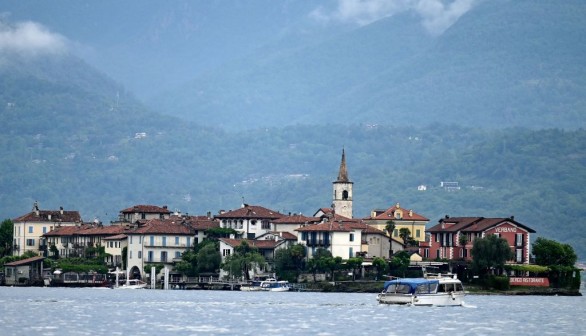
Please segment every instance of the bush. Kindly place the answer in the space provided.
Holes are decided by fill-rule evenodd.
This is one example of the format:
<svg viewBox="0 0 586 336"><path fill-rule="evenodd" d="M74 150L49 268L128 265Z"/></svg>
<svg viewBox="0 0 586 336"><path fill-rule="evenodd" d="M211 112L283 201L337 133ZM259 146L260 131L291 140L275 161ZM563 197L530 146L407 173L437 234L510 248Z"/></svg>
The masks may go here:
<svg viewBox="0 0 586 336"><path fill-rule="evenodd" d="M503 276L492 276L488 278L489 286L489 288L492 288L496 290L509 290L510 288L510 284L509 277Z"/></svg>

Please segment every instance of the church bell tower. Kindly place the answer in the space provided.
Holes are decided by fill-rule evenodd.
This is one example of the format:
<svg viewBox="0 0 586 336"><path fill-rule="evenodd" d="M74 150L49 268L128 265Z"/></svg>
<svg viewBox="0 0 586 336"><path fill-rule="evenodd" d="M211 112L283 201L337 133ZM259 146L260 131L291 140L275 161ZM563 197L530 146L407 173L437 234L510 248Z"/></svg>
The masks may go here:
<svg viewBox="0 0 586 336"><path fill-rule="evenodd" d="M337 179L333 184L333 206L335 213L348 218L353 218L352 201L352 193L353 183L349 180L347 168L346 164L345 153L344 148L342 152L342 157L340 167Z"/></svg>

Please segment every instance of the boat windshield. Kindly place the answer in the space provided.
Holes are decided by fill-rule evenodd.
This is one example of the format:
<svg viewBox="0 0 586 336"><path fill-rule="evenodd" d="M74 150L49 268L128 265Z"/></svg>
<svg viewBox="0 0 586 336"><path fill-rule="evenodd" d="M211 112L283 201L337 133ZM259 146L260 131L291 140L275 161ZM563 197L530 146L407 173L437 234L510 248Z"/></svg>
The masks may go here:
<svg viewBox="0 0 586 336"><path fill-rule="evenodd" d="M434 282L430 283L427 283L419 284L416 289L415 293L418 294L425 294L434 293L437 291L438 283Z"/></svg>
<svg viewBox="0 0 586 336"><path fill-rule="evenodd" d="M387 287L386 292L389 293L394 293L409 294L411 289L411 288L408 284L404 284L399 283L395 284L391 284L391 285Z"/></svg>

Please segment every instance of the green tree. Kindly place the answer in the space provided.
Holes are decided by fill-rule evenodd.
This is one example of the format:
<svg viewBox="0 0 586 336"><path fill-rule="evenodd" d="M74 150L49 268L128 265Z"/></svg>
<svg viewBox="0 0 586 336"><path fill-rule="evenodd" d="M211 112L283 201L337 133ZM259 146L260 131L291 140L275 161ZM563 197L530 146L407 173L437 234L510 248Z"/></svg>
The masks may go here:
<svg viewBox="0 0 586 336"><path fill-rule="evenodd" d="M201 248L197 254L196 258L197 264L197 268L198 272L215 272L219 269L221 262L221 256L218 250L216 249L215 244L207 244Z"/></svg>
<svg viewBox="0 0 586 336"><path fill-rule="evenodd" d="M174 268L176 271L191 277L198 275L197 268L198 263L197 260L197 253L192 249L188 249L190 250L185 251L182 255L181 261L177 262Z"/></svg>
<svg viewBox="0 0 586 336"><path fill-rule="evenodd" d="M275 271L279 278L286 278L288 274L293 274L295 278L299 275L303 267L304 260L306 253L304 246L296 244L287 248L277 250L275 254Z"/></svg>
<svg viewBox="0 0 586 336"><path fill-rule="evenodd" d="M396 227L396 224L394 220L388 220L386 223L385 229L388 233L389 241L389 255L390 257L393 253L392 246L393 246L392 241L393 234Z"/></svg>
<svg viewBox="0 0 586 336"><path fill-rule="evenodd" d="M234 254L227 258L222 266L222 269L230 273L231 276L243 276L247 281L250 277L250 270L251 270L257 267L263 267L266 263L264 257L259 253L258 248L252 246L244 239L239 246L234 249Z"/></svg>
<svg viewBox="0 0 586 336"><path fill-rule="evenodd" d="M363 259L359 257L354 257L356 258L349 258L346 262L346 266L349 268L347 269L352 271L352 276L353 280L355 280L355 276L357 271L358 270L362 267Z"/></svg>
<svg viewBox="0 0 586 336"><path fill-rule="evenodd" d="M372 262L372 264L376 272L376 279L380 279L383 275L388 269L388 265L387 261L382 258L378 257L375 257Z"/></svg>
<svg viewBox="0 0 586 336"><path fill-rule="evenodd" d="M231 228L213 227L214 228L209 228L205 230L206 239L209 240L216 241L220 238L229 238L231 235L236 236L238 232Z"/></svg>
<svg viewBox="0 0 586 336"><path fill-rule="evenodd" d="M486 275L491 268L500 268L504 267L505 262L513 258L514 254L506 240L495 235L491 234L483 238L477 238L474 242L472 250L472 254L473 258L472 267L482 275Z"/></svg>
<svg viewBox="0 0 586 336"><path fill-rule="evenodd" d="M548 266L574 266L577 260L577 256L572 246L568 244L563 244L556 241L539 237L533 245L532 252L535 257L535 262L537 265Z"/></svg>
<svg viewBox="0 0 586 336"><path fill-rule="evenodd" d="M407 228L403 228L399 229L399 237L401 237L405 245L406 244L407 244L409 239L411 235L411 233L409 229Z"/></svg>
<svg viewBox="0 0 586 336"><path fill-rule="evenodd" d="M9 219L5 219L0 226L0 257L8 256L12 254L13 232L13 226L14 228L13 222Z"/></svg>

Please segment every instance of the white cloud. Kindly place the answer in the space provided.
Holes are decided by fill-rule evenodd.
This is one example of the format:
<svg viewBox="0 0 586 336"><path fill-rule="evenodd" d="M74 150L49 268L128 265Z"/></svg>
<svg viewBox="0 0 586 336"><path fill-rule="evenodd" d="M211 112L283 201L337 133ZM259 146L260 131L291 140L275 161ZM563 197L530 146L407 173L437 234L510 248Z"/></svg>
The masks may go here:
<svg viewBox="0 0 586 336"><path fill-rule="evenodd" d="M0 22L0 52L13 52L21 54L31 55L51 53L52 54L64 52L66 49L67 40L61 35L51 32L41 25L33 22L22 22L10 25Z"/></svg>
<svg viewBox="0 0 586 336"><path fill-rule="evenodd" d="M462 15L472 8L478 0L336 0L336 4L335 9L329 10L324 7L320 7L310 13L310 17L318 21L326 23L333 21L352 23L360 25L365 25L386 17L410 10L414 11L421 16L424 27L432 34L440 34L448 28Z"/></svg>

